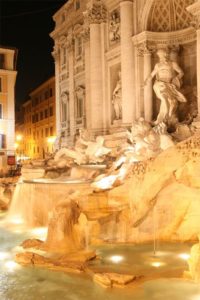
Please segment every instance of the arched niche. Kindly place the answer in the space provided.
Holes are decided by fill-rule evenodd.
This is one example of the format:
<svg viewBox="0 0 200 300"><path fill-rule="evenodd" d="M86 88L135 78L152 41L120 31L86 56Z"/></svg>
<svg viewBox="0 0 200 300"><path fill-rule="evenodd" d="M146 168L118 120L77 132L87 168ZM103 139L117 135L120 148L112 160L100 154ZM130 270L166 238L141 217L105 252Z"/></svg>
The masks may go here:
<svg viewBox="0 0 200 300"><path fill-rule="evenodd" d="M192 21L192 15L185 8L194 3L194 0L147 0L143 8L142 9L140 21L140 31L166 32L181 30L186 28L190 26L190 22Z"/></svg>
<svg viewBox="0 0 200 300"><path fill-rule="evenodd" d="M156 104L155 94L153 93L152 84L145 86L143 83L150 73L158 59L155 51L160 48L168 48L171 52L172 48L177 54L176 58L179 64L185 73L184 80L184 85L189 92L187 96L192 92L192 86L196 85L197 78L196 61L196 30L191 26L192 16L187 10L188 6L194 3L194 0L147 0L141 14L140 29L140 33L133 37L133 42L136 49L136 62L138 66L140 66L137 77L136 92L139 96L137 100L138 102L137 106L138 108L137 116L143 116L146 120L151 121L159 109ZM190 85L191 89L188 88Z"/></svg>

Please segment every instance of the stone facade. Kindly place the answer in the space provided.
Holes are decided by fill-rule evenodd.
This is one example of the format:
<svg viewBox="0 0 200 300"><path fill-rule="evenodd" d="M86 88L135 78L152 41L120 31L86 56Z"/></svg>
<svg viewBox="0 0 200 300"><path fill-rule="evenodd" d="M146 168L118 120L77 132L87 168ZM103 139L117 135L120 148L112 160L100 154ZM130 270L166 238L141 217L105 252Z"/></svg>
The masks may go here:
<svg viewBox="0 0 200 300"><path fill-rule="evenodd" d="M7 167L7 156L13 156L15 151L14 145L15 141L15 115L14 111L15 105L15 85L17 73L16 66L17 50L14 48L0 47L0 170L6 171Z"/></svg>
<svg viewBox="0 0 200 300"><path fill-rule="evenodd" d="M200 109L200 94L199 85L200 71L198 54L199 42L199 1L189 0L104 0L85 0L79 1L69 0L53 17L55 24L55 29L50 35L54 41L54 49L52 53L55 61L56 93L57 135L64 135L67 141L72 142L77 130L84 128L88 129L92 135L104 134L131 125L134 120L143 117L148 121L155 119L159 109L159 102L153 90L153 82L144 83L158 61L156 53L158 49L163 48L167 49L171 56L181 67L185 75L181 91L188 100L183 110L188 111L190 106L198 104L198 113ZM65 100L65 108L63 108L63 96ZM115 95L117 86L119 93ZM182 116L180 122L187 116ZM77 98L77 90L79 90L79 95Z"/></svg>

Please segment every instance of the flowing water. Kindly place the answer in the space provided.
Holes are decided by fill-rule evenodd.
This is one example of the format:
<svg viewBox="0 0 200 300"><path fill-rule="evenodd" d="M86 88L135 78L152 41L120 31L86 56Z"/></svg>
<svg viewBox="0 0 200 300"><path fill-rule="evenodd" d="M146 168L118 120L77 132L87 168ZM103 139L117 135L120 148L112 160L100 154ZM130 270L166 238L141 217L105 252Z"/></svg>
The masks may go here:
<svg viewBox="0 0 200 300"><path fill-rule="evenodd" d="M171 279L174 277L181 277L184 270L187 270L187 262L181 258L185 254L189 253L191 245L185 244L159 244L159 249L156 257L152 257L152 244L140 245L115 245L113 244L96 247L98 256L102 259L95 260L91 263L90 267L93 271L98 272L108 271L139 275L143 275L145 280L141 280L140 284L136 286L133 284L124 289L112 288L114 289L106 289L93 282L90 276L85 274L67 274L60 272L51 271L44 268L28 267L24 267L20 266L14 262L15 253L20 251L18 246L24 240L29 237L38 237L39 230L22 231L20 227L10 230L4 220L2 215L0 229L0 299L3 300L100 300L170 300L200 300L200 287L192 282L179 279Z"/></svg>

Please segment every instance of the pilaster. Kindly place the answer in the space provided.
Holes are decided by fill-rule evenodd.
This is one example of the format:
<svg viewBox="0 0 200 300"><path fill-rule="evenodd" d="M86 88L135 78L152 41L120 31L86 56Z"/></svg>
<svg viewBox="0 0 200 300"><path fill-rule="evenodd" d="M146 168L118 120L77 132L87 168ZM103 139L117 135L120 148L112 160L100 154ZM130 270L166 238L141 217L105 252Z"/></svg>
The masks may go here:
<svg viewBox="0 0 200 300"><path fill-rule="evenodd" d="M193 21L191 25L196 29L196 34L197 52L197 91L197 100L198 114L197 119L199 123L200 121L200 0L197 0L196 2L188 7L187 8L188 11L194 16ZM200 123L199 126L200 128Z"/></svg>
<svg viewBox="0 0 200 300"><path fill-rule="evenodd" d="M130 124L134 121L135 117L136 104L134 97L134 53L132 41L133 29L133 1L129 0L121 1L120 4L121 29L121 69L122 91L122 120L123 124Z"/></svg>
<svg viewBox="0 0 200 300"><path fill-rule="evenodd" d="M59 83L59 77L60 77L59 73L60 69L60 52L57 46L54 46L54 50L52 53L53 59L54 57L55 69L55 92L56 106L55 104L56 110L56 135L59 136L60 136L61 130L61 119L60 104L60 100Z"/></svg>
<svg viewBox="0 0 200 300"><path fill-rule="evenodd" d="M89 28L84 32L89 32L90 46L90 63L89 61L90 69L90 119L89 117L90 122L90 126L92 133L97 134L102 133L104 124L103 119L104 119L103 114L104 116L103 107L103 62L102 51L103 43L102 28L105 26L101 25L106 22L107 18L107 11L104 5L101 0L96 0L91 2L85 15L86 20L86 24L89 23Z"/></svg>

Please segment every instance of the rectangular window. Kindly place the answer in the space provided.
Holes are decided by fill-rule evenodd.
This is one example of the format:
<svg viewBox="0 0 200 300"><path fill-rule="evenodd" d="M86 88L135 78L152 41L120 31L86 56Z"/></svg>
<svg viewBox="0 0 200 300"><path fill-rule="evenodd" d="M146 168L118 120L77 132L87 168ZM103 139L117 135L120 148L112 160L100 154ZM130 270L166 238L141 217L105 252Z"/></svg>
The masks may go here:
<svg viewBox="0 0 200 300"><path fill-rule="evenodd" d="M0 119L3 119L3 106L4 105L0 104Z"/></svg>
<svg viewBox="0 0 200 300"><path fill-rule="evenodd" d="M47 99L49 98L49 91L48 90L44 92L46 93L44 95L46 100Z"/></svg>
<svg viewBox="0 0 200 300"><path fill-rule="evenodd" d="M45 136L48 137L49 131L49 129L47 128L45 128Z"/></svg>
<svg viewBox="0 0 200 300"><path fill-rule="evenodd" d="M50 136L53 136L53 127L50 127Z"/></svg>
<svg viewBox="0 0 200 300"><path fill-rule="evenodd" d="M54 96L53 95L53 92L51 87L50 89L50 97Z"/></svg>
<svg viewBox="0 0 200 300"><path fill-rule="evenodd" d="M50 116L53 116L53 107L52 106L49 108L49 112Z"/></svg>
<svg viewBox="0 0 200 300"><path fill-rule="evenodd" d="M76 60L77 60L81 59L82 55L82 39L83 38L80 37L76 38L75 43L75 54Z"/></svg>
<svg viewBox="0 0 200 300"><path fill-rule="evenodd" d="M6 147L6 135L2 134L0 134L0 149L5 149Z"/></svg>
<svg viewBox="0 0 200 300"><path fill-rule="evenodd" d="M3 90L2 85L2 78L0 76L0 92L4 91Z"/></svg>
<svg viewBox="0 0 200 300"><path fill-rule="evenodd" d="M43 120L43 111L41 111L40 114L40 120Z"/></svg>
<svg viewBox="0 0 200 300"><path fill-rule="evenodd" d="M48 109L45 109L45 118L48 118Z"/></svg>
<svg viewBox="0 0 200 300"><path fill-rule="evenodd" d="M0 69L4 69L5 65L5 55L4 54L0 54Z"/></svg>

